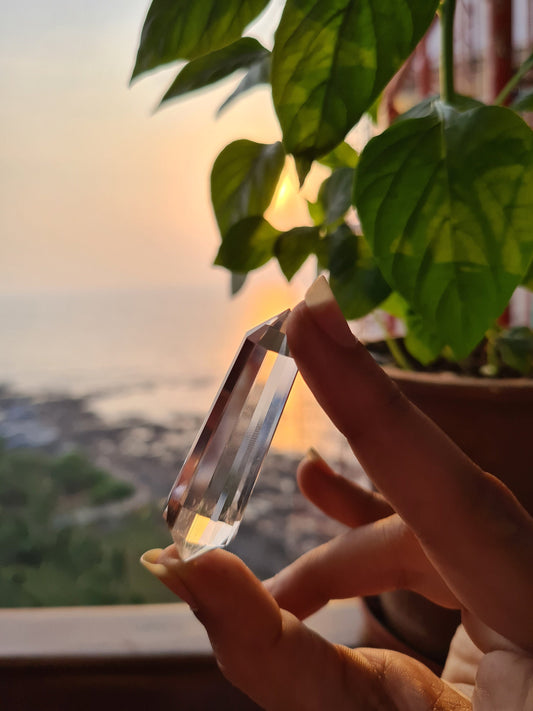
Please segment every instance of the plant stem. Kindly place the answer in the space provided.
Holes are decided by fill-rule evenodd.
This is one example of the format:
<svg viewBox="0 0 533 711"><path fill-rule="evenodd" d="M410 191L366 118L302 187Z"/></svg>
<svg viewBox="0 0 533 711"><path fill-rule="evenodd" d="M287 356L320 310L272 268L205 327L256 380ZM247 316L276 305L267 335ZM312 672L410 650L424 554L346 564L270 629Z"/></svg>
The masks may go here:
<svg viewBox="0 0 533 711"><path fill-rule="evenodd" d="M374 312L374 316L377 322L383 331L384 339L391 354L397 366L404 370L412 370L401 349L389 329L384 318L376 312Z"/></svg>
<svg viewBox="0 0 533 711"><path fill-rule="evenodd" d="M440 77L440 89L441 99L447 103L452 104L455 100L454 77L454 20L456 5L456 0L444 0L441 9L440 17L441 31Z"/></svg>
<svg viewBox="0 0 533 711"><path fill-rule="evenodd" d="M411 370L411 368L395 339L388 335L386 335L385 338L386 343L396 363L401 369L406 370Z"/></svg>
<svg viewBox="0 0 533 711"><path fill-rule="evenodd" d="M516 72L502 89L494 101L494 105L502 105L509 95L522 79L524 75L528 73L533 67L533 53L522 64Z"/></svg>

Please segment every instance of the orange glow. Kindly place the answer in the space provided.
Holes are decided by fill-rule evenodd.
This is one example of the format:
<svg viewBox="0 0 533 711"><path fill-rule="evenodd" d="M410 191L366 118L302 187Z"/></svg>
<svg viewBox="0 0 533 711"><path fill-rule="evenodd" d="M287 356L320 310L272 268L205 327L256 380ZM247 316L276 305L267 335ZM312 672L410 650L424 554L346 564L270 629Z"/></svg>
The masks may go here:
<svg viewBox="0 0 533 711"><path fill-rule="evenodd" d="M336 434L328 418L319 407L302 379L298 375L273 441L273 448L290 451L303 456L308 447L315 446L325 441L330 443L324 454L338 456L341 440L340 435ZM315 265L310 263L309 268L304 268L304 272L288 284L270 268L261 274L254 274L243 290L236 298L239 305L239 326L243 332L248 330L274 315L294 306L302 299L306 289L313 280Z"/></svg>
<svg viewBox="0 0 533 711"><path fill-rule="evenodd" d="M309 447L318 445L317 443L324 440L324 435L331 427L327 417L316 403L300 375L298 375L288 400L273 441L273 448L298 454L303 456Z"/></svg>
<svg viewBox="0 0 533 711"><path fill-rule="evenodd" d="M291 200L295 200L298 196L295 187L287 170L284 170L279 183L276 193L272 202L271 210L276 211L283 210L290 204Z"/></svg>
<svg viewBox="0 0 533 711"><path fill-rule="evenodd" d="M266 274L260 276L255 274L250 277L243 294L237 297L240 303L239 315L243 332L267 319L293 306L302 298L307 284L287 284L283 277L275 274Z"/></svg>
<svg viewBox="0 0 533 711"><path fill-rule="evenodd" d="M282 172L272 201L265 214L265 218L273 224L277 229L288 230L297 226L312 225L307 206L307 200L315 200L321 183L330 171L323 166L315 163L301 190L300 187L293 158L287 158L285 165Z"/></svg>
<svg viewBox="0 0 533 711"><path fill-rule="evenodd" d="M265 213L265 218L269 221L277 228L283 230L288 230L296 226L305 225L310 224L310 218L308 213L306 201L298 187L298 181L293 161L288 159L282 172L272 201L269 207Z"/></svg>

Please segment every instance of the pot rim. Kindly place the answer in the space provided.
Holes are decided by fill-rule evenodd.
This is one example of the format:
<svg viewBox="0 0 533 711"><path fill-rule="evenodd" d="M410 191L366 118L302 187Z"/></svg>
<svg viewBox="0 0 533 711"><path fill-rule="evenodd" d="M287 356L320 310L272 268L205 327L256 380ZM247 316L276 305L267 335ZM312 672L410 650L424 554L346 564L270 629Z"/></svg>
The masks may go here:
<svg viewBox="0 0 533 711"><path fill-rule="evenodd" d="M395 381L400 385L404 383L422 387L426 386L438 389L444 389L460 391L476 391L481 395L507 395L513 398L529 400L533 399L533 378L522 377L518 378L478 378L471 376L463 376L450 371L432 372L423 372L403 370L394 366L383 366L384 371Z"/></svg>

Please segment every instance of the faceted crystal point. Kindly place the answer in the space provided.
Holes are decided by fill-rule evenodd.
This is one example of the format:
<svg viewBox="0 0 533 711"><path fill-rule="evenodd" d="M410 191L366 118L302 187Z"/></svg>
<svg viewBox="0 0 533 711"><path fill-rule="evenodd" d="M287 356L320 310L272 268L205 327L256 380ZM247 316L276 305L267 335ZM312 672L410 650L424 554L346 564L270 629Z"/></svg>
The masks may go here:
<svg viewBox="0 0 533 711"><path fill-rule="evenodd" d="M284 328L290 309L258 326L247 333L240 347L170 493L164 515L181 558L187 560L213 548L226 546L236 534L245 508L256 481L296 375L297 368L289 353Z"/></svg>

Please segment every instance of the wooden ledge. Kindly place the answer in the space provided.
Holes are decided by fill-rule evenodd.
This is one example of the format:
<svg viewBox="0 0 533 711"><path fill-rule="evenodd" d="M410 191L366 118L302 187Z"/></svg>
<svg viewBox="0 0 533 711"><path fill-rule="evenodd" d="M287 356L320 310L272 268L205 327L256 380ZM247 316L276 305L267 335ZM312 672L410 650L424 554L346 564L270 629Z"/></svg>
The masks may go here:
<svg viewBox="0 0 533 711"><path fill-rule="evenodd" d="M177 603L152 605L19 609L0 609L0 667L28 664L48 664L52 663L73 664L80 662L120 659L122 663L136 659L179 657L188 658L211 657L211 649L204 629L185 604ZM336 643L355 645L362 634L362 618L360 600L354 599L331 603L310 618L306 623L328 639Z"/></svg>
<svg viewBox="0 0 533 711"><path fill-rule="evenodd" d="M60 711L74 709L78 711L115 711L120 708L129 711L166 711L170 708L182 711L258 711L259 707L225 680L217 667L204 630L184 603L160 605L0 610L0 706L8 711ZM311 618L308 624L333 642L354 644L360 639L363 626L361 604L356 600L332 603Z"/></svg>

